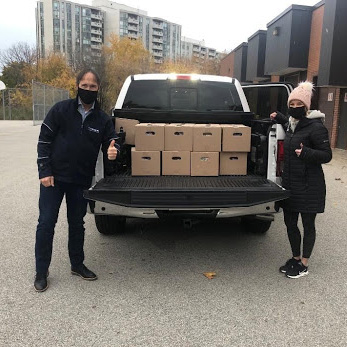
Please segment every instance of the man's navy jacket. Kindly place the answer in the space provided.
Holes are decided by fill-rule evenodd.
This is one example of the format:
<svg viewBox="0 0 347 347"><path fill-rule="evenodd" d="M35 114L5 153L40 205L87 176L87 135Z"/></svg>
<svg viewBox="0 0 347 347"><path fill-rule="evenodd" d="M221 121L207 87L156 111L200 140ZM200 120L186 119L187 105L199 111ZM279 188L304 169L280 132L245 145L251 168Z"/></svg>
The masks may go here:
<svg viewBox="0 0 347 347"><path fill-rule="evenodd" d="M106 153L111 141L118 139L111 118L99 108L98 103L95 102L94 109L87 116L83 123L82 116L78 110L78 98L61 101L54 105L48 113L41 127L38 144L38 164L39 178L43 178L49 176L53 176L56 180L65 182L78 184L86 186L90 185L92 178L95 173L95 167L99 151L101 146L104 153ZM119 149L118 143L115 148Z"/></svg>

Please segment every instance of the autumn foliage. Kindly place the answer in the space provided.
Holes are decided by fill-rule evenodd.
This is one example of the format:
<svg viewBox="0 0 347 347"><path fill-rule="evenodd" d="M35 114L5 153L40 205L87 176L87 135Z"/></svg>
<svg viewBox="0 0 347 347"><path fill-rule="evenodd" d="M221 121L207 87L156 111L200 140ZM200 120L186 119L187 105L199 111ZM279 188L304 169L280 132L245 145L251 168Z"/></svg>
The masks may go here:
<svg viewBox="0 0 347 347"><path fill-rule="evenodd" d="M137 40L132 40L128 38L121 38L115 35L111 35L109 39L108 44L103 47L102 60L102 64L99 70L102 82L101 96L100 94L102 104L105 110L109 110L115 103L121 88L125 80L129 75L145 73L149 73L153 71L153 64L151 55L148 50L145 49L141 41Z"/></svg>
<svg viewBox="0 0 347 347"><path fill-rule="evenodd" d="M141 40L133 40L125 37L121 38L116 35L111 35L103 47L101 56L97 59L87 61L75 58L69 65L65 56L57 53L49 53L45 58L41 58L36 55L36 49L22 43L18 43L6 51L0 52L0 58L2 65L2 74L1 78L9 88L31 88L32 80L60 88L68 89L72 98L76 95L76 86L75 77L80 70L86 67L92 67L100 74L101 84L99 95L101 106L107 112L114 106L122 86L127 77L134 74L149 73L182 73L219 74L219 60L200 59L202 60L182 58L171 60L164 59L162 64L155 64L150 52L144 47ZM27 97L18 95L18 99L29 100Z"/></svg>
<svg viewBox="0 0 347 347"><path fill-rule="evenodd" d="M75 96L76 90L75 74L67 63L65 58L59 54L52 53L45 58L38 59L37 64L27 66L24 70L25 79L27 82L27 84L31 84L31 81L34 80L52 86L69 90L70 96Z"/></svg>

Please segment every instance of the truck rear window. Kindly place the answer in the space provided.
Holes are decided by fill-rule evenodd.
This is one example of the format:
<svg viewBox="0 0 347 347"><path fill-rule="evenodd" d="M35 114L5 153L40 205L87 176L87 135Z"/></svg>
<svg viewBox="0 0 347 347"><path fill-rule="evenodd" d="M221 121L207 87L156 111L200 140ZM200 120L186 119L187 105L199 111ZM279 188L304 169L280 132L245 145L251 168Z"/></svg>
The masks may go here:
<svg viewBox="0 0 347 347"><path fill-rule="evenodd" d="M234 84L223 82L195 81L185 80L140 80L138 81L132 81L129 88L123 104L123 109L129 109L136 108L145 109L168 110L213 111L224 111L228 110L243 111L242 105L237 91Z"/></svg>

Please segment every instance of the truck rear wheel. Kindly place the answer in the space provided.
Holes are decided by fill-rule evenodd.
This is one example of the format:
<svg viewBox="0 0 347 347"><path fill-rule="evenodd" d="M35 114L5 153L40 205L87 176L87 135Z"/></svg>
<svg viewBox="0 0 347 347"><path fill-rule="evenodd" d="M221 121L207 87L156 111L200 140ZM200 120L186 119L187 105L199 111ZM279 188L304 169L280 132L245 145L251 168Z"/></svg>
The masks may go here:
<svg viewBox="0 0 347 347"><path fill-rule="evenodd" d="M95 215L95 220L96 226L98 230L101 234L110 235L119 234L124 232L125 231L126 219L125 217L121 217L108 215Z"/></svg>
<svg viewBox="0 0 347 347"><path fill-rule="evenodd" d="M247 232L255 233L258 234L262 234L266 233L269 229L271 225L272 221L266 221L253 218L243 218L242 220L242 224L243 224Z"/></svg>

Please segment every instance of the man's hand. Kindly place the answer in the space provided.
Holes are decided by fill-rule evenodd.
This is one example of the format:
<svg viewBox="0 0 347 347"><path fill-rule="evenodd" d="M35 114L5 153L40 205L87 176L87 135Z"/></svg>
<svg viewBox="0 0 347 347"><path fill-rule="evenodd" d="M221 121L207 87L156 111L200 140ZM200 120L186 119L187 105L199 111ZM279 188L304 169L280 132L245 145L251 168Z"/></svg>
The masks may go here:
<svg viewBox="0 0 347 347"><path fill-rule="evenodd" d="M117 156L117 150L114 145L115 145L115 140L112 140L109 146L107 151L108 159L111 160L115 160Z"/></svg>
<svg viewBox="0 0 347 347"><path fill-rule="evenodd" d="M41 184L46 187L48 187L53 186L54 188L54 177L52 176L47 176L49 177L45 177L41 179L40 180Z"/></svg>

